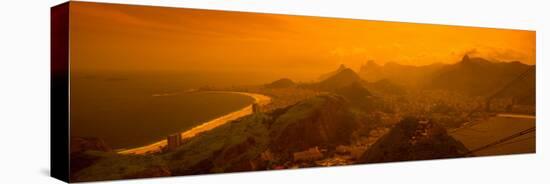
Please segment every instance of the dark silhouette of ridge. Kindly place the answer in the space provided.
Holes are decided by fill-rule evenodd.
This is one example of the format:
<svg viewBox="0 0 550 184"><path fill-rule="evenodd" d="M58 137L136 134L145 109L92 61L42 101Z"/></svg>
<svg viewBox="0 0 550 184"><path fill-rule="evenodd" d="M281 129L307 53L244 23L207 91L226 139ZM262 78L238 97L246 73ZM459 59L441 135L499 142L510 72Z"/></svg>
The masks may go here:
<svg viewBox="0 0 550 184"><path fill-rule="evenodd" d="M265 87L270 88L286 88L293 87L297 84L290 79L286 78L283 78L278 80L271 82L273 83L266 84Z"/></svg>
<svg viewBox="0 0 550 184"><path fill-rule="evenodd" d="M348 68L344 68L340 67L338 72L329 77L322 81L318 84L320 89L329 90L333 90L347 86L357 82L362 82L362 80L357 73L356 73L352 70Z"/></svg>
<svg viewBox="0 0 550 184"><path fill-rule="evenodd" d="M518 62L500 62L490 61L486 59L477 57L470 57L466 54L460 62L450 65L444 67L435 73L430 82L426 87L433 89L440 89L459 92L462 93L475 96L485 96L490 94L495 90L501 87L521 74L531 66ZM534 77L531 82L534 83Z"/></svg>
<svg viewBox="0 0 550 184"><path fill-rule="evenodd" d="M326 79L331 77L336 74L348 68L343 64L341 64L338 68L337 70L324 74L319 77L319 81L321 81L326 80Z"/></svg>

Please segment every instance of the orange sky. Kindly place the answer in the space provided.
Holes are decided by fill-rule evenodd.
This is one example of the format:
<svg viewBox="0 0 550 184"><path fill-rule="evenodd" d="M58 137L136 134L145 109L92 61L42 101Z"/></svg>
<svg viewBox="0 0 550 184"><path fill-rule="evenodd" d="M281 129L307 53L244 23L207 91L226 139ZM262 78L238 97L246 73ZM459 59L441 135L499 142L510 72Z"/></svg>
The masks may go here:
<svg viewBox="0 0 550 184"><path fill-rule="evenodd" d="M71 66L73 70L131 70L220 71L228 70L235 71L257 71L316 72L333 70L340 64L345 64L355 69L368 60L373 60L379 63L394 62L413 65L424 65L436 62L450 63L458 61L465 53L498 60L517 60L530 64L535 64L535 31L526 31L417 24L295 16L168 8L75 2L71 2Z"/></svg>

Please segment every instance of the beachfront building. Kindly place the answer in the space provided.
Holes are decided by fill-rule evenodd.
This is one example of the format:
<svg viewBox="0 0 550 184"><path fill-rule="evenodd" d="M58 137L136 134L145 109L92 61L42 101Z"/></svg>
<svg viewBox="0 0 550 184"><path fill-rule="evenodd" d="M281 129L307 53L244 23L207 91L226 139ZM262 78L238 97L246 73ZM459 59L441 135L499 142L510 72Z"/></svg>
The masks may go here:
<svg viewBox="0 0 550 184"><path fill-rule="evenodd" d="M177 133L175 134L169 135L167 138L167 144L166 148L169 150L172 150L178 147L183 143L181 135L181 133Z"/></svg>
<svg viewBox="0 0 550 184"><path fill-rule="evenodd" d="M258 103L253 103L252 106L252 111L255 115L255 113L260 113L261 112L260 107Z"/></svg>

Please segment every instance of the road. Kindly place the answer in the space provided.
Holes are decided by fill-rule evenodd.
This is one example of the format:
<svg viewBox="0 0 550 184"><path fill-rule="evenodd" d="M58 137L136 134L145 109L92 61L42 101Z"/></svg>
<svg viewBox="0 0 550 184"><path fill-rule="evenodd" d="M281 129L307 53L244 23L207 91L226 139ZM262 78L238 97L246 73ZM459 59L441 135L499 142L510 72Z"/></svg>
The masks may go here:
<svg viewBox="0 0 550 184"><path fill-rule="evenodd" d="M450 131L451 136L460 141L469 149L473 150L489 144L528 129L536 126L536 117L531 115L509 114L498 114L495 116L479 122L475 122L470 126ZM478 156L501 155L510 154L531 153L535 153L536 149L536 133L534 130L533 132L513 138L504 142L479 151L473 154Z"/></svg>

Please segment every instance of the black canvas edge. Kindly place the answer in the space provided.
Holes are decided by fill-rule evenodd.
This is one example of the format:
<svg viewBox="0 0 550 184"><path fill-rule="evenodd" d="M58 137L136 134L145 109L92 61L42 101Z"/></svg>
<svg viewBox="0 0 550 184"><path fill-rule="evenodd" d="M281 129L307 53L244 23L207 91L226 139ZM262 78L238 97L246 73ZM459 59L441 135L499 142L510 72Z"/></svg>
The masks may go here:
<svg viewBox="0 0 550 184"><path fill-rule="evenodd" d="M50 88L50 170L51 176L65 182L69 182L69 121L69 9L70 1L50 8L50 15L50 62Z"/></svg>

